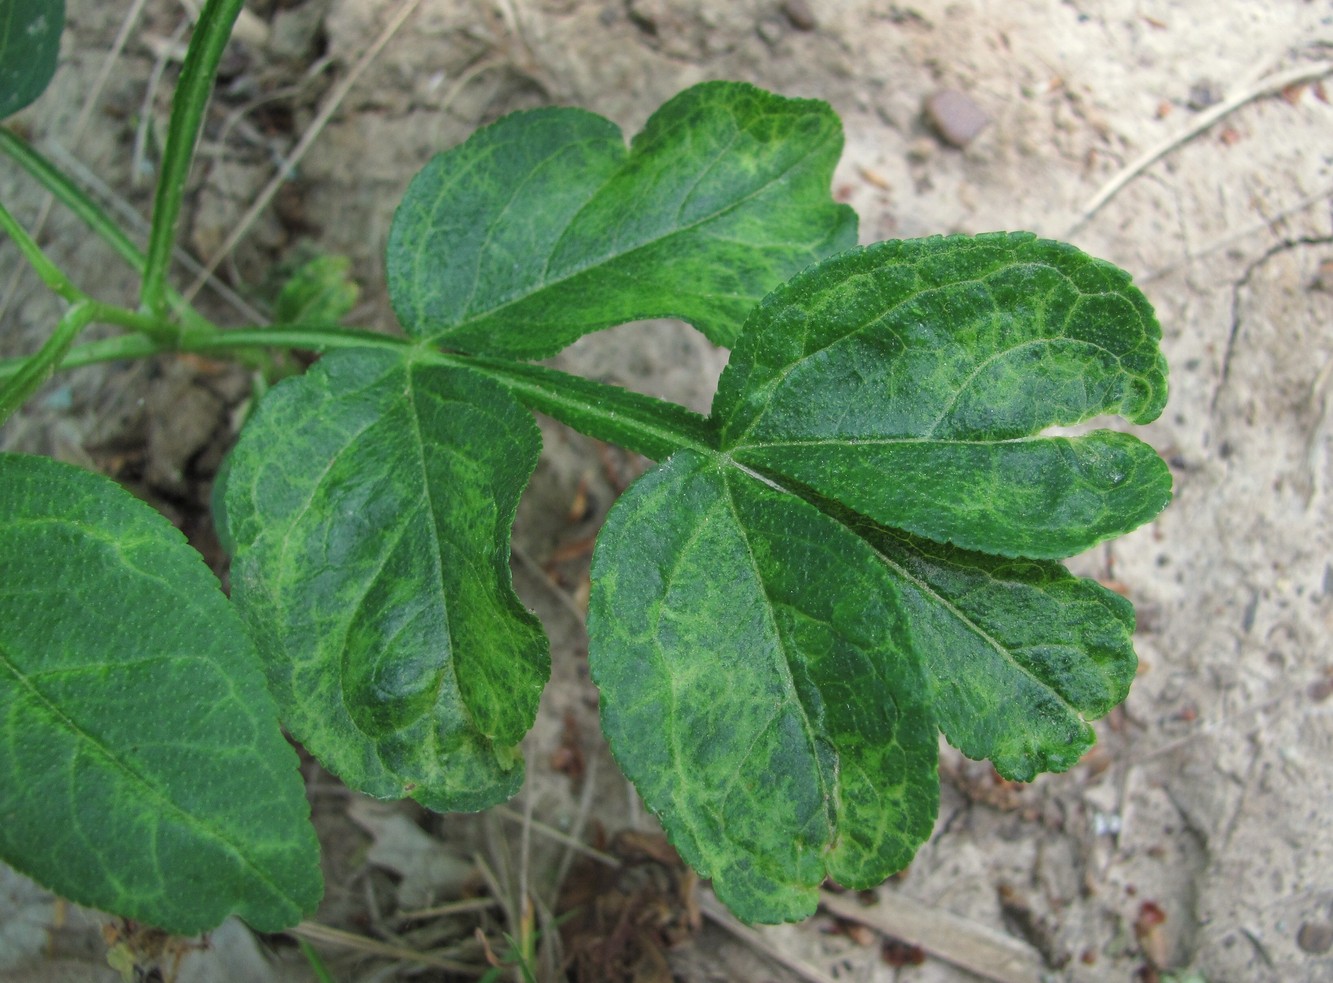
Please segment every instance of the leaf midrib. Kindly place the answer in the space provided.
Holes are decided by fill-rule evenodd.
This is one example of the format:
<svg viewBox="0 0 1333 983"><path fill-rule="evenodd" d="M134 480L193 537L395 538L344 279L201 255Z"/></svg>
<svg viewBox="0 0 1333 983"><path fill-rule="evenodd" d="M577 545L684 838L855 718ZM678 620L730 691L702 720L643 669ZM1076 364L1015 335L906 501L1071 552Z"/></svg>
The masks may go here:
<svg viewBox="0 0 1333 983"><path fill-rule="evenodd" d="M877 557L888 567L924 594L937 602L956 619L1016 669L1053 695L1059 703L1078 719L1086 723L1081 711L1056 690L1033 673L1014 657L1006 646L980 625L974 621L951 601L936 591L928 582L917 577L904 567L894 561L867 539L860 537Z"/></svg>
<svg viewBox="0 0 1333 983"><path fill-rule="evenodd" d="M113 768L148 793L142 798L150 799L160 812L173 814L184 826L201 831L202 837L219 843L277 897L283 899L293 908L299 910L301 906L261 867L252 860L247 853L222 831L184 809L157 784L124 761L66 714L37 687L31 684L8 650L0 646L0 669L7 671L17 686L28 695L30 701L47 712L48 716Z"/></svg>
<svg viewBox="0 0 1333 983"><path fill-rule="evenodd" d="M462 319L439 330L422 336L431 343L445 340L539 294L568 282L592 270L618 262L637 253L718 220L741 208L772 188L782 185L791 174L801 168L823 148L817 145L810 148L774 177L750 193L732 203L689 224L675 227L665 234L638 243L619 253L601 256L574 267L555 279L528 286L518 293L484 310L471 312ZM616 172L595 191L567 223L544 260L543 278L553 257L577 220L605 191L610 182L621 173L631 158L633 152L627 148L625 156ZM709 166L717 163L716 157Z"/></svg>
<svg viewBox="0 0 1333 983"><path fill-rule="evenodd" d="M834 521L862 541L884 564L927 596L934 599L969 630L973 632L1020 672L1048 691L1077 718L1086 721L1079 709L1013 657L1007 647L931 586L891 559L852 526L817 506L811 505L823 515ZM716 459L746 476L782 494L788 495L808 504L812 504L772 476L753 471L724 453L717 453Z"/></svg>
<svg viewBox="0 0 1333 983"><path fill-rule="evenodd" d="M802 727L819 782L821 797L826 806L825 817L831 834L836 832L836 817L827 813L832 802L837 801L836 788L830 786L830 778L820 766L816 733L809 711L800 697L791 666L792 657L789 653L787 643L772 614L779 604L770 594L766 578L761 571L751 543L748 529L739 513L729 481L724 473L721 477L726 507L742 538L751 570L765 601L765 621L780 649L784 674L784 685L790 695L792 705L799 708ZM837 783L836 777L831 780L834 787ZM765 726L771 725L771 720Z"/></svg>
<svg viewBox="0 0 1333 983"><path fill-rule="evenodd" d="M951 447L1012 445L1049 442L1070 442L1079 438L1054 435L1044 435L1040 433L1011 438L974 439L956 439L929 437L863 437L849 436L817 437L756 442L734 446L729 450L742 453L746 450L768 450L785 448L822 447L828 446L843 448L875 446L926 445Z"/></svg>
<svg viewBox="0 0 1333 983"><path fill-rule="evenodd" d="M982 275L953 281L915 291L889 306L875 311L869 316L826 340L817 347L807 349L803 342L801 354L784 365L773 375L764 381L758 392L740 392L734 397L729 416L722 428L724 447L738 447L764 418L772 401L771 396L799 366L850 337L859 334L872 324L888 318L908 304L944 291L953 291L971 285L981 285L989 291L989 279L1022 267L1042 268L1058 275L1081 299L1099 296L1120 296L1113 291L1087 292L1081 289L1065 271L1050 263L1032 259L1027 259L990 270ZM746 422L744 430L732 441L726 435L734 420L735 413L764 393L769 394L762 401L760 409ZM1063 336L1031 338L991 355L998 357L1029 343L1059 341L1086 341L1082 339L1071 339ZM920 275L919 267L925 256L913 262L894 264L897 268L908 267ZM754 361L754 352L746 352L751 361L747 368L751 372L763 368ZM855 273L855 277L872 277L886 267ZM899 337L905 351L911 347ZM809 336L809 324L807 320L805 338ZM958 396L956 391L950 400Z"/></svg>

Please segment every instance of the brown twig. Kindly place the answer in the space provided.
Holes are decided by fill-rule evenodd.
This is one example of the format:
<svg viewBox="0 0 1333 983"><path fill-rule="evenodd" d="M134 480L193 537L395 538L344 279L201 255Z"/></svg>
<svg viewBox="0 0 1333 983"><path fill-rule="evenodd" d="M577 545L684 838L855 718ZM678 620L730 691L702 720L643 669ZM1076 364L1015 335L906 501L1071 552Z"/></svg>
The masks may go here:
<svg viewBox="0 0 1333 983"><path fill-rule="evenodd" d="M825 891L821 893L821 906L832 914L867 926L886 935L920 947L929 954L996 983L1038 983L1045 970L1040 958L1031 948L1000 932L952 913L928 906L915 899L908 899L893 891L882 890L877 904L867 907L851 895L840 895Z"/></svg>
<svg viewBox="0 0 1333 983"><path fill-rule="evenodd" d="M783 951L761 932L740 922L726 910L710 891L702 890L700 894L700 909L709 920L776 963L793 972L808 983L836 983L830 975L802 960Z"/></svg>
<svg viewBox="0 0 1333 983"><path fill-rule="evenodd" d="M1249 102L1278 93L1290 86L1303 82L1316 80L1333 73L1333 62L1324 61L1300 66L1263 79L1202 112L1181 132L1163 141L1126 166L1093 195L1083 207L1078 218L1060 237L1069 240L1113 197L1134 179L1154 163L1208 129L1218 121Z"/></svg>
<svg viewBox="0 0 1333 983"><path fill-rule="evenodd" d="M284 933L309 941L349 948L369 954L474 976L481 976L487 971L487 967L454 960L400 946L388 944L375 939L312 922L302 922Z"/></svg>
<svg viewBox="0 0 1333 983"><path fill-rule="evenodd" d="M344 100L350 90L388 42L419 5L422 0L404 0L379 35L362 54L345 77L331 91L314 119L290 154L285 165L281 167L257 197L219 249L204 265L204 270L183 294L187 302L193 299L217 268L247 234L255 222L289 178L293 169L298 165Z"/></svg>

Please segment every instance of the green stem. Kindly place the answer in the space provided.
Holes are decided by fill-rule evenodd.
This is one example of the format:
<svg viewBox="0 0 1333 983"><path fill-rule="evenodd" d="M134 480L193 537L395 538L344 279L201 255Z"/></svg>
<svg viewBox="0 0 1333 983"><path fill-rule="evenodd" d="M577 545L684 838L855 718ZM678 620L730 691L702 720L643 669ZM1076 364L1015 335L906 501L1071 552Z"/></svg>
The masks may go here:
<svg viewBox="0 0 1333 983"><path fill-rule="evenodd" d="M297 938L298 944L318 983L334 983L334 979L323 960L311 944L303 938Z"/></svg>
<svg viewBox="0 0 1333 983"><path fill-rule="evenodd" d="M446 356L453 363L478 370L504 385L524 406L552 417L589 436L621 446L659 462L680 449L691 448L708 454L718 447L715 429L708 419L680 405L604 383L532 364L480 357Z"/></svg>
<svg viewBox="0 0 1333 983"><path fill-rule="evenodd" d="M166 345L141 335L129 335L92 342L70 350L61 364L67 369L106 361L145 357L170 351L222 355L267 348L304 349L322 352L345 348L376 348L407 353L421 362L467 368L483 373L506 387L525 407L548 415L589 436L615 444L659 462L684 447L710 453L718 447L716 433L709 419L676 404L614 386L536 365L499 359L446 353L418 346L410 340L376 333L343 329L335 331L294 325L275 328L248 328L179 338L176 344ZM0 361L0 380L12 375L26 363L22 360Z"/></svg>
<svg viewBox="0 0 1333 983"><path fill-rule="evenodd" d="M56 329L37 353L22 362L0 390L0 426L55 372L78 334L98 318L98 303L83 301L73 305L60 320Z"/></svg>
<svg viewBox="0 0 1333 983"><path fill-rule="evenodd" d="M0 150L12 159L105 242L142 277L147 267L146 256L114 221L77 185L26 142L4 127L0 127ZM167 289L167 300L187 329L196 332L219 330L214 324L194 311L177 291ZM166 340L173 337L174 329L163 324L154 334Z"/></svg>
<svg viewBox="0 0 1333 983"><path fill-rule="evenodd" d="M23 227L4 207L0 204L0 229L9 235L25 258L51 290L71 303L76 303L87 298L69 280L65 275L46 255Z"/></svg>
<svg viewBox="0 0 1333 983"><path fill-rule="evenodd" d="M164 153L155 196L151 230L140 300L141 306L161 318L167 317L166 278L176 237L186 180L219 62L237 16L243 5L243 0L208 0L200 14L188 48L175 94Z"/></svg>

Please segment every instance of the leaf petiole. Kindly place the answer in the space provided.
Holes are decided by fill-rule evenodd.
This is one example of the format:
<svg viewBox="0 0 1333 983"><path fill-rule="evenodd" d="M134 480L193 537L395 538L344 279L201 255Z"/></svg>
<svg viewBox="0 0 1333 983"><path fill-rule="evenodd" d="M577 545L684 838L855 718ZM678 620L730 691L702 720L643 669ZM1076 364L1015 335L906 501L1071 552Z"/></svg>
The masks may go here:
<svg viewBox="0 0 1333 983"><path fill-rule="evenodd" d="M616 386L527 363L441 352L403 338L353 329L328 330L313 326L294 325L274 328L249 328L185 336L165 342L139 334L92 341L63 353L58 367L74 368L102 362L148 357L173 351L223 355L258 349L303 349L323 353L339 349L355 348L397 351L423 363L470 368L505 386L524 406L550 416L588 436L613 443L658 462L686 447L707 454L717 450L716 432L707 418L680 405ZM96 319L128 326L133 312L93 304L99 313ZM0 360L0 381L23 371L28 359Z"/></svg>
<svg viewBox="0 0 1333 983"><path fill-rule="evenodd" d="M143 252L88 194L28 143L4 127L0 127L0 149L84 223L133 269L142 276L146 269L147 261ZM166 296L172 310L181 320L187 331L216 331L218 327L187 304L177 291L167 287ZM163 325L158 332L164 340L174 338L177 329L169 325Z"/></svg>
<svg viewBox="0 0 1333 983"><path fill-rule="evenodd" d="M0 390L0 426L41 385L51 376L78 335L89 325L97 320L97 304L89 301L82 301L70 307L40 350L22 363Z"/></svg>
<svg viewBox="0 0 1333 983"><path fill-rule="evenodd" d="M64 273L44 252L23 226L0 204L0 227L14 242L24 257L51 290L72 304L86 299L85 295L72 283Z"/></svg>

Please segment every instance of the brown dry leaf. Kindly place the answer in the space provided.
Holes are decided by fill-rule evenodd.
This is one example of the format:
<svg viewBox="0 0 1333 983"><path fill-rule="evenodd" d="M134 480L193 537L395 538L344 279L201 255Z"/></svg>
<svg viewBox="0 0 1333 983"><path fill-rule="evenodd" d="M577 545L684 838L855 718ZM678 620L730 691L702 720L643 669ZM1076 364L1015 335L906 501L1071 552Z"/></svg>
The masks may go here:
<svg viewBox="0 0 1333 983"><path fill-rule="evenodd" d="M399 908L411 909L462 896L464 886L473 873L473 865L450 849L447 844L427 834L396 806L377 802L363 797L355 797L348 803L348 817L372 837L372 843L366 858L368 863L401 877L398 887Z"/></svg>
<svg viewBox="0 0 1333 983"><path fill-rule="evenodd" d="M589 518L591 514L589 492L589 476L585 473L579 480L567 511L567 519L570 524L577 524Z"/></svg>
<svg viewBox="0 0 1333 983"><path fill-rule="evenodd" d="M953 762L940 761L939 776L951 783L971 802L988 806L1002 812L1014 811L1026 804L1024 792L1028 786L1003 779L989 764L974 763L961 758Z"/></svg>
<svg viewBox="0 0 1333 983"><path fill-rule="evenodd" d="M884 938L881 947L881 958L884 963L892 967L897 968L922 965L926 958L925 952L920 946L907 943L895 938Z"/></svg>
<svg viewBox="0 0 1333 983"><path fill-rule="evenodd" d="M563 885L558 910L570 917L560 926L571 978L582 983L666 983L671 977L665 951L695 935L703 924L696 897L697 876L685 866L674 849L661 834L622 831L614 837L608 850L623 861L618 869L587 859L577 862Z"/></svg>
<svg viewBox="0 0 1333 983"><path fill-rule="evenodd" d="M582 744L580 728L578 718L572 711L566 710L563 719L561 743L550 755L550 765L553 771L567 775L576 788L580 786L585 773L586 765Z"/></svg>

